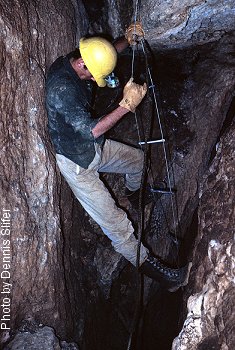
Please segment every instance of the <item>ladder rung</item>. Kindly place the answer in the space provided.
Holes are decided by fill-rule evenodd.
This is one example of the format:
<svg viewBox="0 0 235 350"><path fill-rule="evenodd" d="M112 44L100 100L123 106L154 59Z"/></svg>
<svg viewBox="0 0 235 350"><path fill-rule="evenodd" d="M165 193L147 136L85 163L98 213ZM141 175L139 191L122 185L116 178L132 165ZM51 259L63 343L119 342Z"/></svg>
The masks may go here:
<svg viewBox="0 0 235 350"><path fill-rule="evenodd" d="M141 145L145 144L148 143L146 144L160 143L164 143L165 141L165 139L159 139L161 140L157 140L147 141L148 142L142 141L138 143Z"/></svg>
<svg viewBox="0 0 235 350"><path fill-rule="evenodd" d="M168 189L155 188L151 188L151 192L156 193L169 194L171 195L175 193L177 191Z"/></svg>

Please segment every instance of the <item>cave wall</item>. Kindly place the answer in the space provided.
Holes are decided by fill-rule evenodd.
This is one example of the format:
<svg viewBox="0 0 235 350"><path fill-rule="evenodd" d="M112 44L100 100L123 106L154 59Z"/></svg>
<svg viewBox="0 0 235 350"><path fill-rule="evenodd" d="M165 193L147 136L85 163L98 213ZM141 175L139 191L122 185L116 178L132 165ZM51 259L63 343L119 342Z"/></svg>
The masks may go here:
<svg viewBox="0 0 235 350"><path fill-rule="evenodd" d="M1 13L1 126L1 217L9 221L10 231L4 231L0 238L2 249L0 259L0 269L6 271L0 281L0 290L5 292L1 297L1 303L4 297L9 298L11 306L10 313L10 321L7 317L6 332L2 329L3 337L7 339L7 331L17 328L23 319L35 319L43 323L52 325L63 337L68 329L72 329L72 319L70 307L68 301L69 296L64 275L65 271L64 256L64 240L61 229L64 215L60 207L60 193L61 179L55 167L55 161L47 131L47 119L44 104L44 84L46 71L50 64L59 56L67 53L73 49L82 33L86 30L86 16L82 6L78 7L75 1L61 1L53 0L36 2L20 0L11 2L2 0L0 9ZM3 265L3 256L10 259L8 266ZM6 306L0 311L7 315L8 310ZM68 193L67 201L71 198L65 187L64 196ZM7 290L5 283L10 283ZM67 320L62 324L61 319ZM80 18L78 24L76 18Z"/></svg>
<svg viewBox="0 0 235 350"><path fill-rule="evenodd" d="M145 31L145 36L152 47L162 50L165 49L179 48L216 41L235 28L234 18L235 14L234 0L185 0L181 1L177 0L173 1L157 0L134 1L124 0L115 1L113 0L102 0L98 6L95 0L84 1L84 5L88 8L90 19L90 32L106 32L110 35L111 34L114 38L122 35L125 29L134 18L137 13L137 20L141 20Z"/></svg>
<svg viewBox="0 0 235 350"><path fill-rule="evenodd" d="M147 11L143 11L146 9L144 2L141 8L143 12L142 19L145 25L147 38L153 45L159 45L166 48L171 47L185 47L208 42L218 40L225 34L234 28L234 14L235 8L233 0L221 0L223 1L211 0L173 1L167 2L163 0L157 1L149 0L147 3Z"/></svg>
<svg viewBox="0 0 235 350"><path fill-rule="evenodd" d="M185 297L187 301L187 315L182 330L179 335L174 341L172 349L174 350L201 349L218 349L229 350L235 348L234 325L235 316L234 301L235 294L234 283L234 266L235 262L234 258L235 254L234 247L234 195L235 187L234 178L235 156L234 138L235 124L233 120L232 125L221 138L217 144L216 155L208 171L204 176L204 180L200 187L200 200L198 214L199 224L196 242L193 253L193 268L189 285Z"/></svg>

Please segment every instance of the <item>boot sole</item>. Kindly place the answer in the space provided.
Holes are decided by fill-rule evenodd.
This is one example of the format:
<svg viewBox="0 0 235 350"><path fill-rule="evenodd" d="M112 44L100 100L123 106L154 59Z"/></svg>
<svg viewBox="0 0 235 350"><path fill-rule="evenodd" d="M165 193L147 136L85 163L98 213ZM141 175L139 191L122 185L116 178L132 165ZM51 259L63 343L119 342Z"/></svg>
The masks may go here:
<svg viewBox="0 0 235 350"><path fill-rule="evenodd" d="M179 285L168 289L169 292L175 292L180 288L187 285L188 283L190 272L192 266L192 262L189 262L188 265L188 267L186 275L184 281L180 284Z"/></svg>

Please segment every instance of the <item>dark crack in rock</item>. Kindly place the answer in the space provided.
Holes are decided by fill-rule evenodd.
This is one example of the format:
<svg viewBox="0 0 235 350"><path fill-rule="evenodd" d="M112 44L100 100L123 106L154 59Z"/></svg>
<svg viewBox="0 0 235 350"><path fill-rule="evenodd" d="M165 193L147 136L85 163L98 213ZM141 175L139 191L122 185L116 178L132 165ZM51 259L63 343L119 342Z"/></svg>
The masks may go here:
<svg viewBox="0 0 235 350"><path fill-rule="evenodd" d="M175 219L173 214L170 196L162 195L156 204L150 225L149 239L154 246L157 253L163 256L171 255L171 251L174 247L174 243L168 233L175 231L180 238L184 237L185 241L190 241L191 235L189 228L193 214L198 205L199 185L211 159L211 155L216 144L230 105L233 98L233 87L235 83L235 60L232 52L235 45L234 36L229 35L215 44L209 44L189 50L179 51L173 51L168 54L160 54L156 59L157 76L160 81L159 86L161 101L162 118L168 141L168 156L170 160L169 169L171 184L176 190L173 200ZM168 183L167 174L162 151L159 147L153 157L153 165L158 164L156 175L158 181ZM181 248L185 249L185 242Z"/></svg>

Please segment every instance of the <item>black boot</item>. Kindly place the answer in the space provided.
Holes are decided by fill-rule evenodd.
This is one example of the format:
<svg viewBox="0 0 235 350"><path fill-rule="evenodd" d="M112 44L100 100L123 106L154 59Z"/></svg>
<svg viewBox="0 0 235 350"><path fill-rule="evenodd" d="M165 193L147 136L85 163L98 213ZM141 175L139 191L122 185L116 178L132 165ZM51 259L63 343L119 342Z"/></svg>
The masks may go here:
<svg viewBox="0 0 235 350"><path fill-rule="evenodd" d="M140 189L139 189L135 191L131 191L127 188L126 187L125 194L131 204L133 208L137 210L139 207L139 203ZM143 194L143 201L144 205L146 205L153 201L154 198L149 185L147 185L145 190Z"/></svg>
<svg viewBox="0 0 235 350"><path fill-rule="evenodd" d="M193 263L189 263L189 264L181 268L174 269L168 267L161 262L157 257L153 257L150 253L148 257L140 267L139 271L149 277L157 281L165 288L170 292L174 292L183 286L187 285L190 271L192 264Z"/></svg>

